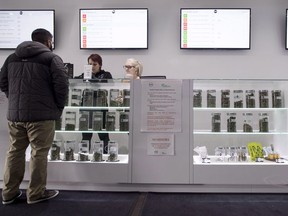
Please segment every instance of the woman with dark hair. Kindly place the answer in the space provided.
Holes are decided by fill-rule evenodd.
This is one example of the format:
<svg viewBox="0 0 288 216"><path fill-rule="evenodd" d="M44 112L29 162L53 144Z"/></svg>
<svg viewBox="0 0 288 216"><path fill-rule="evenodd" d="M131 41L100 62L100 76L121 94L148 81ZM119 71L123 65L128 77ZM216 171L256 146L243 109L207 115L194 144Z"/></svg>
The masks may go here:
<svg viewBox="0 0 288 216"><path fill-rule="evenodd" d="M92 78L90 79L100 79L99 81L103 79L105 82L105 79L112 79L112 77L111 73L106 71L102 69L102 57L98 54L91 54L88 58L87 60L89 65L92 65ZM79 79L83 79L84 77L84 73L82 73L82 74L73 78Z"/></svg>

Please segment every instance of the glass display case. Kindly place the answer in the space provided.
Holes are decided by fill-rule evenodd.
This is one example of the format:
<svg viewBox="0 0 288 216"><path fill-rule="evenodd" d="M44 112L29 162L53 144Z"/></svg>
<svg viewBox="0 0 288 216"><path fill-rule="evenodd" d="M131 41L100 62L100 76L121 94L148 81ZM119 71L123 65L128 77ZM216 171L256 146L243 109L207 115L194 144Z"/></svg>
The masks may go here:
<svg viewBox="0 0 288 216"><path fill-rule="evenodd" d="M69 97L61 118L56 124L55 143L51 149L49 157L50 161L69 161L91 163L117 163L121 162L128 163L129 143L128 139L129 129L130 94L130 84L127 80L119 79L108 80L95 82L95 80L85 81L71 78L69 88ZM110 160L108 146L117 143L117 160ZM102 142L103 148L101 158L95 159L95 148L94 144ZM72 155L67 156L67 147ZM67 146L72 144L73 142L73 146Z"/></svg>
<svg viewBox="0 0 288 216"><path fill-rule="evenodd" d="M193 97L191 109L192 111L192 118L191 125L193 137L192 141L193 161L193 179L194 183L233 184L266 184L272 179L282 178L283 169L288 165L288 150L287 146L288 130L287 118L288 112L287 104L288 84L288 80L192 80Z"/></svg>

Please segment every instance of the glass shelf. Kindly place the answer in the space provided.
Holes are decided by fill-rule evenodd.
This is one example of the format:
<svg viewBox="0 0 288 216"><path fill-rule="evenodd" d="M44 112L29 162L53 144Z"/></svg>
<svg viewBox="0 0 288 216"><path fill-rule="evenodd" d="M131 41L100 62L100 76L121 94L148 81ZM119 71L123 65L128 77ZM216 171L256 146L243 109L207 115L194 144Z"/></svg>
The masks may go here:
<svg viewBox="0 0 288 216"><path fill-rule="evenodd" d="M56 133L107 133L112 134L110 133L119 134L126 134L130 132L128 131L121 131L117 130L113 131L77 131L79 130L75 131L76 130L72 131L60 130L55 130Z"/></svg>
<svg viewBox="0 0 288 216"><path fill-rule="evenodd" d="M288 135L288 132L240 132L242 131L236 132L217 132L201 131L194 131L193 134L200 135L278 135L282 134L284 135Z"/></svg>
<svg viewBox="0 0 288 216"><path fill-rule="evenodd" d="M65 109L74 110L74 109L76 110L80 109L87 110L124 110L122 111L128 110L131 108L129 107L111 107L113 106L105 107L101 107L97 106L99 107L95 106L91 107L75 106L66 106Z"/></svg>
<svg viewBox="0 0 288 216"><path fill-rule="evenodd" d="M276 111L285 110L285 112L288 108L226 108L218 107L214 108L200 107L193 107L193 110L196 111L245 111L243 112L252 111Z"/></svg>

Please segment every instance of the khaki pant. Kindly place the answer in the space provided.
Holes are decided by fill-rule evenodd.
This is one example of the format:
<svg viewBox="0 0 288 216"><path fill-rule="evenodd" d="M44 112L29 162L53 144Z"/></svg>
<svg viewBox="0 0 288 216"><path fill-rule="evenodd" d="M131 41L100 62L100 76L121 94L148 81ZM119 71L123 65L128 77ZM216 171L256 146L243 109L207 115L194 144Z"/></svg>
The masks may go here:
<svg viewBox="0 0 288 216"><path fill-rule="evenodd" d="M18 193L20 185L23 179L25 170L25 152L30 143L31 147L30 172L30 179L26 194L28 200L35 200L41 197L46 188L47 172L47 159L48 153L53 141L55 128L55 121L49 120L50 121L28 122L13 122L9 121L8 123L10 139L10 147L7 153L5 163L2 196L3 200L10 200Z"/></svg>

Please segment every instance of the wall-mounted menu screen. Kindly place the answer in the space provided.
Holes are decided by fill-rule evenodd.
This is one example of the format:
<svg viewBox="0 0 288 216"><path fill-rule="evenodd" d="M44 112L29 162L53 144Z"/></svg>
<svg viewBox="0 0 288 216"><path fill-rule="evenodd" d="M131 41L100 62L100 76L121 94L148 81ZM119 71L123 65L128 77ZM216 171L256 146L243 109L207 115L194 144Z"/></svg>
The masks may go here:
<svg viewBox="0 0 288 216"><path fill-rule="evenodd" d="M15 49L21 42L26 41L31 41L31 34L35 29L39 28L43 28L49 31L52 35L55 43L54 25L55 27L55 10L0 10L0 49Z"/></svg>
<svg viewBox="0 0 288 216"><path fill-rule="evenodd" d="M80 48L83 49L148 49L148 8L131 8L123 9L125 8L113 9L102 9L80 9L79 13L80 17Z"/></svg>
<svg viewBox="0 0 288 216"><path fill-rule="evenodd" d="M227 8L221 9L213 8L215 9L199 8L181 8L180 12L181 16L181 49L250 49L251 27L251 8L246 8L229 9Z"/></svg>

